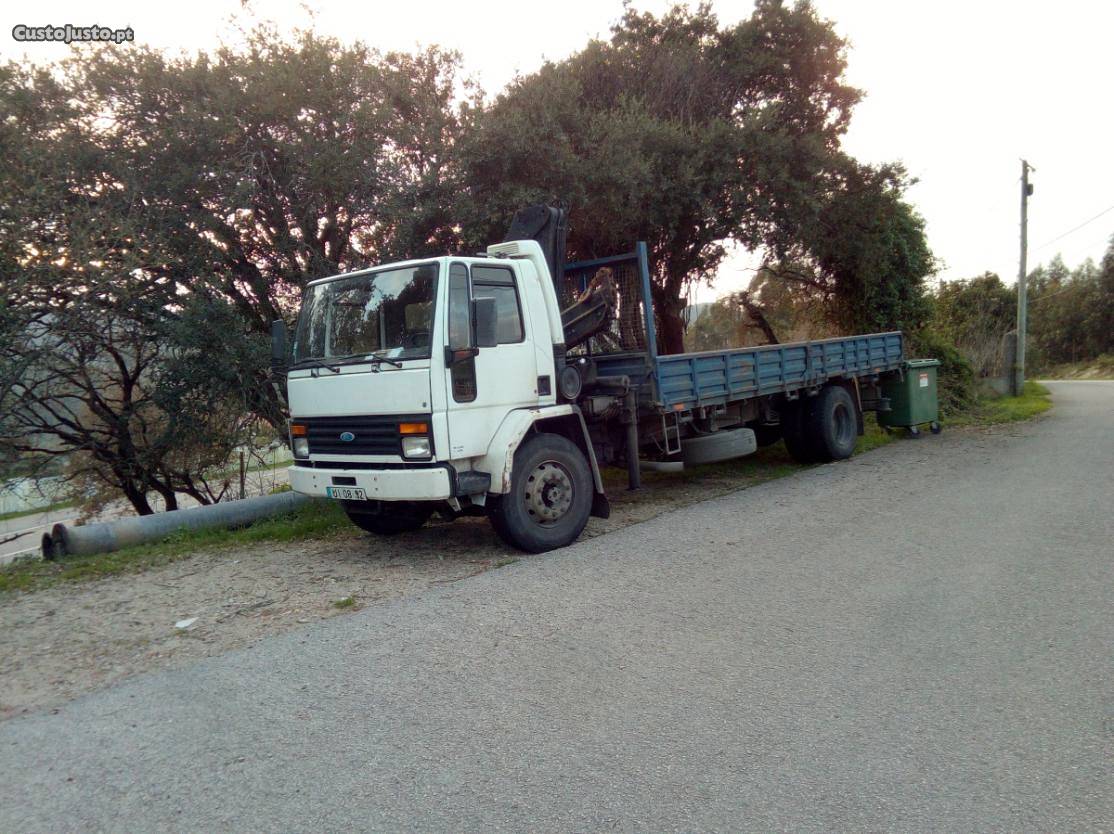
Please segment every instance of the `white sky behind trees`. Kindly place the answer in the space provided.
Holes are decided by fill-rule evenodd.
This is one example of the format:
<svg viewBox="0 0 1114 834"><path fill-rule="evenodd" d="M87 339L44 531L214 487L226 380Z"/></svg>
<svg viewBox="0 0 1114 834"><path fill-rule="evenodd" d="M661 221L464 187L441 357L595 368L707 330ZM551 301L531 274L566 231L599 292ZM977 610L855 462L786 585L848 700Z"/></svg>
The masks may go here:
<svg viewBox="0 0 1114 834"><path fill-rule="evenodd" d="M867 94L855 112L843 147L863 162L901 160L919 181L907 195L927 221L928 240L942 265L938 278L948 281L994 271L1009 283L1017 279L1020 156L1036 167L1030 211L1030 269L1060 253L1072 268L1089 257L1099 261L1114 230L1114 210L1058 240L1054 240L1114 205L1114 107L1113 3L1077 0L1052 3L943 0L814 0L814 5L850 43L848 80ZM518 0L467 3L456 0L351 3L326 0L255 2L244 8L238 0L196 0L174 5L121 0L44 0L30 5L7 5L0 14L0 57L44 61L65 57L65 46L17 43L10 37L13 25L75 24L134 28L137 43L190 52L239 43L238 27L263 17L285 27L306 27L347 40L360 39L385 52L435 43L462 53L464 69L492 96L517 72L529 73L547 59L559 59L581 48L590 37L606 38L622 11L622 0L569 0L556 6L528 5ZM697 301L745 286L759 260L741 251L724 263L714 288L698 291ZM753 5L745 0L716 0L712 5L724 24L749 15ZM670 4L664 0L635 0L636 8L660 13Z"/></svg>

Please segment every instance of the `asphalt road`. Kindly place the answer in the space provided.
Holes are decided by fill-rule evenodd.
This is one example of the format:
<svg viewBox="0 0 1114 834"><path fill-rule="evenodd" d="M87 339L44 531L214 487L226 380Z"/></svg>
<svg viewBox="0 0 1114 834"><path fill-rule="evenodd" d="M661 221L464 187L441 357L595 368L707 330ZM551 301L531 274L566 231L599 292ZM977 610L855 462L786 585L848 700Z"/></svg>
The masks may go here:
<svg viewBox="0 0 1114 834"><path fill-rule="evenodd" d="M1109 831L1114 824L1114 605L1114 383L1075 382L1054 385L1056 409L1044 419L987 433L926 437L708 502L423 595L382 604L177 671L146 676L48 713L0 725L0 831L62 831Z"/></svg>

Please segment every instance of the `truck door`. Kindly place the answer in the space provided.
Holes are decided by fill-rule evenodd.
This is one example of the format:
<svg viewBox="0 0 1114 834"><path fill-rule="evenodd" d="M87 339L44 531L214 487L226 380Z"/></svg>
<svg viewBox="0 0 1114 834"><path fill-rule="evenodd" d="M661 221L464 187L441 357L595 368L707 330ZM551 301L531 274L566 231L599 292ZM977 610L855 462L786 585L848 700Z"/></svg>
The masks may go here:
<svg viewBox="0 0 1114 834"><path fill-rule="evenodd" d="M486 454L492 436L510 410L538 405L537 361L532 338L531 325L516 273L511 266L452 263L449 270L448 343L449 348L472 344L471 300L475 298L495 298L497 313L497 346L479 349L474 356L454 362L446 371L450 457L456 459Z"/></svg>

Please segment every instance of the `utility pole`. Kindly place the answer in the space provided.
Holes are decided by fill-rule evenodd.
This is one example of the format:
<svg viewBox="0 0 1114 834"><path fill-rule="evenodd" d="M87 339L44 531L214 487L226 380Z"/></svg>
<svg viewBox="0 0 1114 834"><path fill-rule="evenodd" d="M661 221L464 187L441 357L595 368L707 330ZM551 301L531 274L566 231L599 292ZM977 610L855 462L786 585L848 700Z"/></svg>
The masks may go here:
<svg viewBox="0 0 1114 834"><path fill-rule="evenodd" d="M1026 288L1027 266L1027 210L1028 198L1033 194L1033 187L1029 182L1029 171L1036 171L1026 160L1022 159L1020 239L1020 254L1017 303L1017 334L1016 355L1012 378L1012 392L1016 397L1022 394L1025 378L1025 361L1027 318L1027 297Z"/></svg>

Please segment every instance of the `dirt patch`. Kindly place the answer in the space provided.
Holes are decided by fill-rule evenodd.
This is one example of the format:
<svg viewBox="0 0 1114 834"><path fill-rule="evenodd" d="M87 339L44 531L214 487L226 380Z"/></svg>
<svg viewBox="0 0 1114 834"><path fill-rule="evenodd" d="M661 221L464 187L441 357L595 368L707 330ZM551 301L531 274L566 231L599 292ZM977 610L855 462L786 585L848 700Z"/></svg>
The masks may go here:
<svg viewBox="0 0 1114 834"><path fill-rule="evenodd" d="M483 518L465 518L452 522L432 522L417 532L389 538L373 537L354 528L308 541L210 550L141 572L0 597L0 719L54 706L142 671L181 665L252 643L259 639L429 587L466 578L526 557L499 541ZM663 512L751 485L789 471L784 455L769 450L758 460L706 467L680 475L646 473L644 490L628 493L620 473L608 473L612 517L591 520L583 536L593 537L652 518Z"/></svg>

